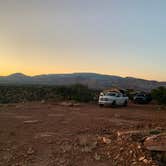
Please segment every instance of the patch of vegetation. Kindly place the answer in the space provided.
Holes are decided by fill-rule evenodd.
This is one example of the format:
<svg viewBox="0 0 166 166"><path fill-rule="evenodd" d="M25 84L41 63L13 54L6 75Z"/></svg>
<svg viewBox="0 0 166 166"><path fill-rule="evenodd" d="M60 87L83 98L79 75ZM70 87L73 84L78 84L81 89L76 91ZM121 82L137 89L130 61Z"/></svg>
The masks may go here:
<svg viewBox="0 0 166 166"><path fill-rule="evenodd" d="M152 90L152 95L153 99L155 99L159 104L166 105L166 87L159 87L159 88Z"/></svg>
<svg viewBox="0 0 166 166"><path fill-rule="evenodd" d="M161 133L161 131L157 130L151 130L150 133L152 135L156 135Z"/></svg>
<svg viewBox="0 0 166 166"><path fill-rule="evenodd" d="M24 86L18 85L8 85L10 86L5 85L1 85L0 88L0 102L1 104L14 103L32 101L51 100L59 100L57 101L64 100L74 100L80 102L87 102L94 101L95 95L96 97L98 93L96 90L92 90L88 88L89 87L83 85L77 84L78 85L64 86L47 86L31 85L33 86L26 85L28 86L22 85Z"/></svg>

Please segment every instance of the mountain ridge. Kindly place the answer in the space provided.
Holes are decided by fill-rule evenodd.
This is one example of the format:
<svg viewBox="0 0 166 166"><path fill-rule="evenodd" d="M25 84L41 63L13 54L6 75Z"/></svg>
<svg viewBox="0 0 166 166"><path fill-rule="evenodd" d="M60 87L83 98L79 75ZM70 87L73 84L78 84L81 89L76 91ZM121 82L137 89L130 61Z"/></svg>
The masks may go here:
<svg viewBox="0 0 166 166"><path fill-rule="evenodd" d="M161 82L153 80L147 80L139 78L129 77L123 77L119 76L102 74L94 73L79 73L59 74L47 74L31 76L26 75L22 73L16 73L6 76L0 76L0 84L16 84L23 85L27 84L53 85L65 85L78 84L82 84L86 85L90 88L99 89L104 89L112 87L116 87L128 89L133 89L140 90L149 91L160 86L166 86L166 82Z"/></svg>

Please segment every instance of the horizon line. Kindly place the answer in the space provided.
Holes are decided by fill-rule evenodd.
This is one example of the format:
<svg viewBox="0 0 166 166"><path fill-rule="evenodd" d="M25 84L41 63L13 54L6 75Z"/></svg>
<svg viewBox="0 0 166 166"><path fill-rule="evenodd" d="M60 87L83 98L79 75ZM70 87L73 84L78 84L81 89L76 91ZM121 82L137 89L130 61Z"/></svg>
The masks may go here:
<svg viewBox="0 0 166 166"><path fill-rule="evenodd" d="M149 79L137 77L132 76L128 76L114 75L102 73L90 72L71 72L57 73L47 73L43 74L45 73L41 74L29 74L22 72L15 72L10 74L4 75L0 75L0 77L6 77L16 74L20 74L31 77L39 76L44 75L61 75L76 74L96 74L101 75L112 76L124 78L129 78L138 79L150 81L162 82L166 82L166 80L159 80Z"/></svg>

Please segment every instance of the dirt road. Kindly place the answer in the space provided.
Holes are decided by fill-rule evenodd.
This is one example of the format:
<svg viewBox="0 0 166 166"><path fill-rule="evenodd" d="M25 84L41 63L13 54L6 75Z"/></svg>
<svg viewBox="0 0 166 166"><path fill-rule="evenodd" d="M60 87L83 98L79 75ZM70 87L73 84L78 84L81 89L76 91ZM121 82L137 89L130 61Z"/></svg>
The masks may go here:
<svg viewBox="0 0 166 166"><path fill-rule="evenodd" d="M71 107L54 103L25 103L27 104L0 105L0 166L129 166L133 165L137 166L150 165L159 165L156 160L152 158L150 151L146 150L142 142L147 135L148 134L126 134L126 132L139 131L153 131L166 129L166 110L158 109L158 106L152 105L135 105L131 104L125 108L100 108L96 105L88 104L83 104Z"/></svg>

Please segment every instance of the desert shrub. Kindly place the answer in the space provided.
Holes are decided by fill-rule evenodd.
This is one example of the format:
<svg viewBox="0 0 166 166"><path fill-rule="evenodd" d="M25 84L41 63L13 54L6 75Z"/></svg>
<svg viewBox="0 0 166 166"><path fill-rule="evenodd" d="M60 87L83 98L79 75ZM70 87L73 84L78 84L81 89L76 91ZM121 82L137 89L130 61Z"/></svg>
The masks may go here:
<svg viewBox="0 0 166 166"><path fill-rule="evenodd" d="M126 94L129 98L131 100L133 100L133 98L136 94L136 91L133 89L127 89Z"/></svg>
<svg viewBox="0 0 166 166"><path fill-rule="evenodd" d="M94 97L94 91L93 91L89 89L88 88L88 87L81 85L77 84L79 85L74 85L70 87L70 96L71 100L74 100L84 102L92 101Z"/></svg>
<svg viewBox="0 0 166 166"><path fill-rule="evenodd" d="M152 90L152 95L153 99L155 99L159 104L163 104L166 105L166 87L159 87L159 88Z"/></svg>
<svg viewBox="0 0 166 166"><path fill-rule="evenodd" d="M26 86L20 85L17 86L11 85L10 86L4 85L5 86L1 85L0 88L0 103L13 103L31 101L51 100L73 100L81 102L88 102L93 101L94 96L96 95L96 91L94 90L89 89L87 86L76 84L78 85L64 86L41 86L35 85L29 86L31 85Z"/></svg>

